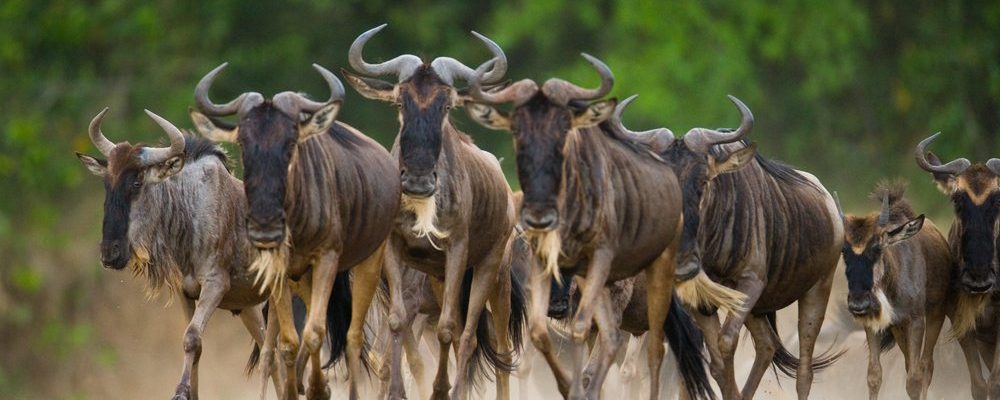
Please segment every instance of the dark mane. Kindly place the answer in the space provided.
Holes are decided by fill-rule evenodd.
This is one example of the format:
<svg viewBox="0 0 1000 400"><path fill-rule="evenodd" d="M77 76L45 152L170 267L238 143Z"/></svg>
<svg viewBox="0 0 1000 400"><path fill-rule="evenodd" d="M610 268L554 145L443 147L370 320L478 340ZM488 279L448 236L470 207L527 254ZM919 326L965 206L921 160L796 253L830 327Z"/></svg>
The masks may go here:
<svg viewBox="0 0 1000 400"><path fill-rule="evenodd" d="M903 196L907 187L907 182L904 180L889 180L885 179L878 182L874 190L869 194L869 198L881 204L883 196L888 196L888 201L890 209L890 221L896 223L915 218L916 214L908 200Z"/></svg>
<svg viewBox="0 0 1000 400"><path fill-rule="evenodd" d="M344 148L349 150L361 146L365 143L360 137L342 124L335 122L327 132L328 135Z"/></svg>
<svg viewBox="0 0 1000 400"><path fill-rule="evenodd" d="M820 189L805 177L796 171L794 167L781 161L766 158L758 151L755 155L755 160L764 172L781 183L792 185L805 185L818 190ZM718 157L726 155L719 145L711 146L710 151L712 155ZM750 141L742 140L739 142L745 147L750 145ZM724 132L733 131L731 128L720 128L719 131Z"/></svg>

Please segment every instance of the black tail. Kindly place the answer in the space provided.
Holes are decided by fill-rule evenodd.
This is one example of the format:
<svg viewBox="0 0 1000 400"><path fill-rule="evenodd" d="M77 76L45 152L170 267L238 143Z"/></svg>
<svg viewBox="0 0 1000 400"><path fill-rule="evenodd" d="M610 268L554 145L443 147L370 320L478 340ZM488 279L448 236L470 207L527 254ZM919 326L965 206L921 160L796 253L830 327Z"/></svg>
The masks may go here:
<svg viewBox="0 0 1000 400"><path fill-rule="evenodd" d="M245 373L247 376L251 375L256 368L260 360L260 353L261 349L259 345L254 341L253 348L246 366ZM266 327L268 315L269 302L265 301L262 308L264 322Z"/></svg>
<svg viewBox="0 0 1000 400"><path fill-rule="evenodd" d="M797 371L800 365L799 358L791 354L784 346L781 341L776 324L776 316L775 312L769 312L764 315L771 327L772 339L776 345L777 349L772 362L773 367L786 376L793 378L797 378ZM813 358L811 366L812 371L818 372L830 366L842 357L847 352L844 350L831 354L832 348Z"/></svg>
<svg viewBox="0 0 1000 400"><path fill-rule="evenodd" d="M668 344L676 359L680 373L684 382L685 388L690 398L699 399L715 399L706 370L707 362L703 354L704 338L701 332L696 326L674 291L672 295L672 300L668 315L663 327Z"/></svg>
<svg viewBox="0 0 1000 400"><path fill-rule="evenodd" d="M885 353L892 349L896 344L895 339L890 330L886 329L880 333L880 347L879 349L880 353Z"/></svg>
<svg viewBox="0 0 1000 400"><path fill-rule="evenodd" d="M476 345L471 356L466 377L470 383L469 388L477 387L483 379L491 379L491 371L503 371L512 372L517 368L511 363L506 361L494 346L491 329L491 323L488 312L484 309L478 320L476 330ZM464 316L468 313L473 275L473 269L468 269L464 275L460 295L460 315Z"/></svg>
<svg viewBox="0 0 1000 400"><path fill-rule="evenodd" d="M347 343L347 335L352 316L352 298L349 272L340 272L336 276L327 309L327 333L330 344L330 355L328 360L322 368L328 368L334 364L346 353ZM361 360L365 361L367 357L363 355Z"/></svg>
<svg viewBox="0 0 1000 400"><path fill-rule="evenodd" d="M510 339L512 341L514 354L519 356L523 349L523 336L526 323L527 305L527 301L522 278L512 270L511 273L511 288L510 305L511 313L508 325L509 329Z"/></svg>

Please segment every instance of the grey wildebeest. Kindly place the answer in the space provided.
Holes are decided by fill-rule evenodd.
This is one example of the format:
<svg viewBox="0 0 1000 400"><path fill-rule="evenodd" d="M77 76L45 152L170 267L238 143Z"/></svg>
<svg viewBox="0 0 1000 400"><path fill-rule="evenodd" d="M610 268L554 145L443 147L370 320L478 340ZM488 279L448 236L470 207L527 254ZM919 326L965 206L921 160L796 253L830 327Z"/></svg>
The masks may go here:
<svg viewBox="0 0 1000 400"><path fill-rule="evenodd" d="M455 88L455 80L469 81L476 71L451 57L439 57L426 64L416 55L405 54L379 64L369 64L362 59L364 44L387 25L382 25L360 34L350 48L349 62L356 71L367 76L396 75L396 84L343 71L350 84L367 98L396 104L401 125L391 152L397 160L402 190L402 207L386 253L387 270L399 270L398 264L420 270L443 284L440 316L437 327L440 348L439 367L434 386L435 398L446 397L451 387L448 376L448 356L453 340L458 339L456 359L458 374L451 397L458 398L466 389L466 371L475 371L473 356L484 357L497 374L497 398L509 398L509 373L513 366L512 353L520 350L524 303L520 286L512 285L510 264L514 227L514 209L511 190L495 157L477 147L467 135L454 127L448 112L470 98ZM473 32L493 53L494 68L482 79L488 84L502 79L506 71L506 58L499 46L480 34ZM395 301L388 322L396 335L407 317L401 301ZM493 346L483 310L489 301L497 343ZM402 396L399 368L393 374L394 396ZM400 279L388 275L389 285L399 287ZM394 340L394 348L399 349L401 340ZM398 349L392 358L400 357Z"/></svg>
<svg viewBox="0 0 1000 400"><path fill-rule="evenodd" d="M333 351L327 366L346 350L350 376L352 399L357 397L358 382L363 376L363 338L364 318L380 281L384 246L399 207L400 187L393 159L383 147L354 128L335 120L345 91L342 84L331 72L314 64L332 91L329 100L317 103L295 92L281 92L269 100L255 92L245 93L225 104L215 104L208 98L208 90L225 63L205 75L196 87L195 98L200 113L192 111L192 118L201 133L216 140L239 142L245 173L244 189L248 200L247 225L249 240L272 261L257 269L267 284L273 286L274 308L280 330L280 350L286 363L285 396L294 399L307 358L312 358L309 398L328 398L329 392L320 357L323 338L329 333ZM289 290L280 290L286 283L285 276L298 283L295 287L308 306L308 316L302 337L301 348L292 322ZM206 116L227 116L236 114L237 125L223 124ZM349 320L349 330L343 330Z"/></svg>
<svg viewBox="0 0 1000 400"><path fill-rule="evenodd" d="M108 111L106 107L90 122L89 133L91 140L106 160L76 154L90 172L104 179L105 196L101 261L105 267L117 270L128 268L135 274L147 278L147 289L151 295L164 287L182 296L184 309L190 321L184 336L183 347L185 354L184 369L173 399L198 399L198 365L202 349L201 337L213 312L219 308L237 313L258 345L263 343L264 325L259 305L268 295L256 282L250 268L256 254L244 233L246 208L241 182L227 170L227 157L219 146L207 140L192 136L185 138L181 131L164 119L150 112L145 112L168 134L170 147L161 148L123 142L116 144L107 139L100 128Z"/></svg>
<svg viewBox="0 0 1000 400"><path fill-rule="evenodd" d="M926 171L931 173L939 190L950 197L955 215L948 237L950 248L959 268L958 283L961 290L953 324L953 336L961 337L974 328L980 336L991 335L987 348L993 348L1000 333L995 323L998 301L996 297L1000 221L1000 158L991 158L987 162L974 164L964 157L945 163L932 153L927 151L928 146L939 136L940 132L923 140L916 146L915 155L917 164ZM987 360L990 373L988 381L988 398L1000 399L1000 352L988 351L983 356L991 355L993 360ZM985 326L976 327L978 316L991 322ZM994 315L980 315L991 311Z"/></svg>
<svg viewBox="0 0 1000 400"><path fill-rule="evenodd" d="M917 216L910 204L904 197L905 184L901 182L881 182L871 194L872 199L881 201L881 210L867 215L849 215L844 216L845 240L842 250L849 289L847 300L848 309L865 328L869 351L868 382L870 399L877 399L882 381L880 353L889 350L895 341L903 352L907 373L906 389L912 399L925 399L933 373L934 351L945 317L951 315L956 302L953 279L958 273L946 239L934 224L922 215ZM974 340L971 336L961 338L960 343L972 370L974 393L984 393Z"/></svg>
<svg viewBox="0 0 1000 400"><path fill-rule="evenodd" d="M734 130L691 129L677 141L669 129L663 128L634 133L621 123L621 113L634 96L617 107L610 125L616 134L646 144L667 163L679 179L683 196L683 231L680 236L677 273L681 278L707 272L712 279L747 295L746 307L728 315L723 326L713 310L702 307L694 314L706 339L711 357L711 370L726 399L752 398L769 363L797 379L798 398L808 397L814 371L832 363L837 357L813 357L813 351L823 320L843 240L843 225L833 198L814 176L756 154L756 145L742 141L753 127L753 115L744 103L730 96L742 115L740 126ZM776 332L775 312L798 300L800 346L798 360L784 349ZM756 355L750 374L741 392L735 381L734 357L741 329L745 324L753 337ZM681 299L688 298L681 289Z"/></svg>
<svg viewBox="0 0 1000 400"><path fill-rule="evenodd" d="M533 343L542 352L556 377L558 387L563 396L595 398L599 393L604 375L585 376L577 364L572 382L555 357L546 323L552 279L561 280L559 270L567 270L582 278L579 305L571 324L574 339L579 345L589 335L594 320L598 327L603 359L613 358L622 340L612 315L611 304L606 284L646 272L649 291L660 295L647 298L650 341L662 342L674 284L675 255L681 232L681 193L674 173L655 155L639 144L613 136L601 123L609 117L616 103L613 99L584 103L605 96L612 89L614 78L604 62L583 54L603 78L598 89L585 89L560 79L550 79L540 87L532 80L525 79L499 90L485 91L478 80L471 82L470 93L475 101L466 103L466 110L474 120L489 128L510 131L514 139L518 175L524 194L520 218L537 256L532 258L530 332ZM696 280L717 304L738 310L741 300L739 294L707 279ZM664 352L662 346L648 346L651 376L657 377ZM688 387L697 395L712 396L707 382L692 382ZM652 379L650 398L656 399L659 393L658 380ZM510 112L499 111L492 105L513 103ZM476 69L481 77L490 66L489 62ZM669 312L669 318L683 318L684 314Z"/></svg>

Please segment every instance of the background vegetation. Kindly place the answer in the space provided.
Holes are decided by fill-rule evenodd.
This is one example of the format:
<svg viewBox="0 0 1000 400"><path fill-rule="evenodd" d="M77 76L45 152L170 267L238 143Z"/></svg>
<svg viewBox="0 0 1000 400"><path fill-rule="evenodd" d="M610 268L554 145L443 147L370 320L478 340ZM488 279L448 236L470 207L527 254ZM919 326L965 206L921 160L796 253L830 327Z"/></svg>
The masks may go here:
<svg viewBox="0 0 1000 400"><path fill-rule="evenodd" d="M561 76L583 85L597 84L596 75L578 55L583 50L607 61L618 77L613 96L642 95L626 118L633 129L667 126L680 135L693 126L735 126L739 116L724 95L735 94L753 108L758 124L752 135L765 156L781 159L813 172L855 212L875 208L863 197L879 177L909 177L914 202L948 226L948 204L911 160L915 142L938 130L945 133L934 150L947 159L963 156L980 161L1000 154L1000 1L983 1L725 1L424 1L180 1L145 4L118 0L70 1L5 0L0 6L0 397L43 395L50 397L80 396L77 385L92 368L120 368L115 348L99 341L96 311L122 305L107 303L106 286L125 278L101 270L97 254L103 187L81 167L72 152L96 153L85 134L88 121L105 105L113 109L103 129L113 141L159 141L161 133L140 111L146 107L185 127L196 80L223 60L232 63L212 91L219 100L250 90L271 94L290 89L326 95L321 78L308 66L315 61L335 71L346 64L347 48L358 33L385 21L390 24L366 49L368 59L385 59L405 51L428 57L449 55L475 66L489 54L468 32L476 29L500 43L510 59L510 78ZM365 100L350 90L340 118L387 144L397 130L393 108ZM503 165L511 172L510 137L476 127L459 112L454 116L481 146L508 160ZM62 385L40 385L59 376Z"/></svg>

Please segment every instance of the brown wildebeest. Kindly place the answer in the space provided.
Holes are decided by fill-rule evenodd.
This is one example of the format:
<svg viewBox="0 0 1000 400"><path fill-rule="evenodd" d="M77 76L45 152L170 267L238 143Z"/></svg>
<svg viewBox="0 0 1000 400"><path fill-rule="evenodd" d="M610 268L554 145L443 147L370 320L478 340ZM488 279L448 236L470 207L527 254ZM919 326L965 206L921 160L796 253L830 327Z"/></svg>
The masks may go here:
<svg viewBox="0 0 1000 400"><path fill-rule="evenodd" d="M147 290L151 295L166 286L169 291L181 294L185 311L190 321L184 336L185 365L173 399L198 399L198 365L202 348L201 337L213 312L219 308L237 313L258 345L263 345L264 323L259 305L267 296L266 289L255 283L250 267L256 253L244 234L246 205L240 182L227 168L228 157L219 146L207 140L192 136L186 137L171 123L147 110L147 114L167 133L171 143L169 147L159 148L125 142L114 144L103 135L101 125L108 111L107 107L90 122L89 136L106 161L77 153L78 157L87 168L105 181L105 198L101 262L105 267L117 270L128 268L136 275L147 277Z"/></svg>
<svg viewBox="0 0 1000 400"><path fill-rule="evenodd" d="M711 371L727 399L752 398L768 365L772 363L788 375L797 377L798 398L808 398L814 370L830 365L839 355L813 357L813 351L824 317L843 239L843 225L833 198L814 176L756 154L756 145L742 141L753 127L753 115L742 101L730 96L743 117L737 130L692 129L676 141L671 131L663 128L645 132L633 132L621 125L620 114L634 96L618 106L611 124L617 134L646 144L666 161L679 178L683 193L683 231L681 235L677 275L684 277L706 271L711 278L747 295L746 308L730 314L721 326L715 312L701 307L702 311L694 313L707 342L712 361ZM798 360L784 349L776 332L775 312L797 301L799 308L799 329L800 347ZM741 393L735 381L734 357L741 329L746 324L754 340L756 355L749 377ZM681 288L681 299L689 298Z"/></svg>
<svg viewBox="0 0 1000 400"><path fill-rule="evenodd" d="M978 330L980 335L991 335L995 338L986 342L987 348L994 348L999 333L994 322L996 315L980 316L984 312L994 312L999 304L995 296L997 278L1000 220L1000 158L992 158L984 163L971 163L967 158L960 158L945 164L935 155L927 151L927 147L939 136L940 132L923 140L916 146L915 155L917 164L932 175L939 190L951 198L955 214L955 219L949 231L950 248L959 266L959 285L962 289L953 324L953 335L960 338L976 327L977 317L983 317L991 323ZM1000 352L988 351L984 355L992 353L992 360L987 362L991 372L988 381L989 398L1000 399Z"/></svg>
<svg viewBox="0 0 1000 400"><path fill-rule="evenodd" d="M345 88L331 72L314 64L329 86L331 93L329 100L318 103L293 92L283 92L266 101L258 92L245 93L229 103L218 105L209 100L208 90L225 63L204 76L194 92L199 111L211 116L237 115L239 124L232 126L218 124L201 113L192 111L192 117L201 133L216 140L240 143L245 174L244 187L249 205L247 224L249 240L271 261L257 270L267 284L279 289L285 285L285 277L298 281L297 290L308 306L309 315L303 333L301 348L291 319L290 294L288 290L276 290L274 306L281 332L280 350L285 356L287 374L285 395L294 399L307 359L312 357L309 398L329 398L329 390L319 357L323 339L329 332L332 350L328 366L346 350L351 382L351 398L357 398L358 381L363 375L363 331L364 319L380 279L384 246L399 207L400 190L393 159L383 147L354 128L335 120ZM294 364L287 358L295 353ZM353 271L350 282L346 273ZM348 320L349 331L343 331Z"/></svg>
<svg viewBox="0 0 1000 400"><path fill-rule="evenodd" d="M417 269L444 283L437 331L441 350L433 398L446 398L451 385L448 376L448 355L453 340L459 338L456 360L458 373L451 398L457 398L466 391L466 372L475 373L478 362L473 356L484 357L497 374L497 397L509 399L509 373L513 368L512 354L520 351L524 304L521 288L511 282L510 257L515 222L511 190L495 157L477 147L467 135L453 127L448 111L469 99L464 92L455 89L455 80L471 80L476 72L453 58L439 57L427 64L415 55L405 54L383 63L369 64L361 58L365 43L387 25L382 25L362 33L351 46L349 60L354 70L369 76L395 75L399 81L395 84L343 71L349 83L365 97L397 105L401 127L391 152L398 162L402 191L402 207L387 249L386 262L395 270L401 265ZM473 31L494 53L494 68L483 78L488 84L501 80L506 72L506 58L498 45ZM388 321L394 333L398 333L406 317L401 302L394 302ZM494 349L483 311L488 299L498 342ZM403 397L399 368L393 374L393 396ZM399 287L401 280L389 275L389 285ZM394 340L394 348L400 348L400 340ZM463 276L472 281L463 286Z"/></svg>
<svg viewBox="0 0 1000 400"><path fill-rule="evenodd" d="M945 317L952 314L955 303L953 280L958 274L946 239L934 224L922 215L917 216L904 196L905 184L901 182L881 182L870 196L875 200L881 200L882 206L879 212L861 216L845 215L845 242L842 250L849 288L847 303L850 311L865 328L869 348L868 385L870 399L877 399L882 380L880 354L898 343L906 361L907 377L906 389L912 399L925 399L933 373L933 354ZM975 368L972 374L974 393L982 393L983 389L975 345L971 336L960 341L969 365Z"/></svg>
<svg viewBox="0 0 1000 400"><path fill-rule="evenodd" d="M640 145L617 138L598 125L609 117L616 103L614 99L583 103L605 96L612 88L613 76L604 62L583 54L603 78L598 89L584 89L561 79L550 79L540 88L533 80L524 79L498 91L485 92L478 80L471 83L470 93L475 101L466 103L466 109L474 120L492 129L509 130L513 134L519 179L525 194L519 217L537 255L531 262L544 264L532 268L530 328L533 343L545 356L555 376L561 393L572 398L597 397L605 376L583 377L581 368L574 368L573 385L554 355L546 324L550 293L550 278L560 280L559 270L566 270L583 277L579 307L570 326L578 345L589 335L593 321L598 325L603 359L614 357L621 340L612 312L606 284L646 272L650 292L665 294L648 298L649 340L662 341L664 324L668 317L674 281L675 255L681 231L681 193L674 173L656 156ZM694 281L709 291L716 303L737 310L742 300L739 294L705 278ZM664 352L662 346L649 346L649 365L652 376L658 377ZM687 386L697 395L712 396L707 382L692 383ZM490 104L514 103L511 112L501 112ZM658 381L653 379L650 397L656 399L659 393ZM477 69L479 75L485 74L490 62ZM669 318L682 318L680 313L669 313Z"/></svg>

